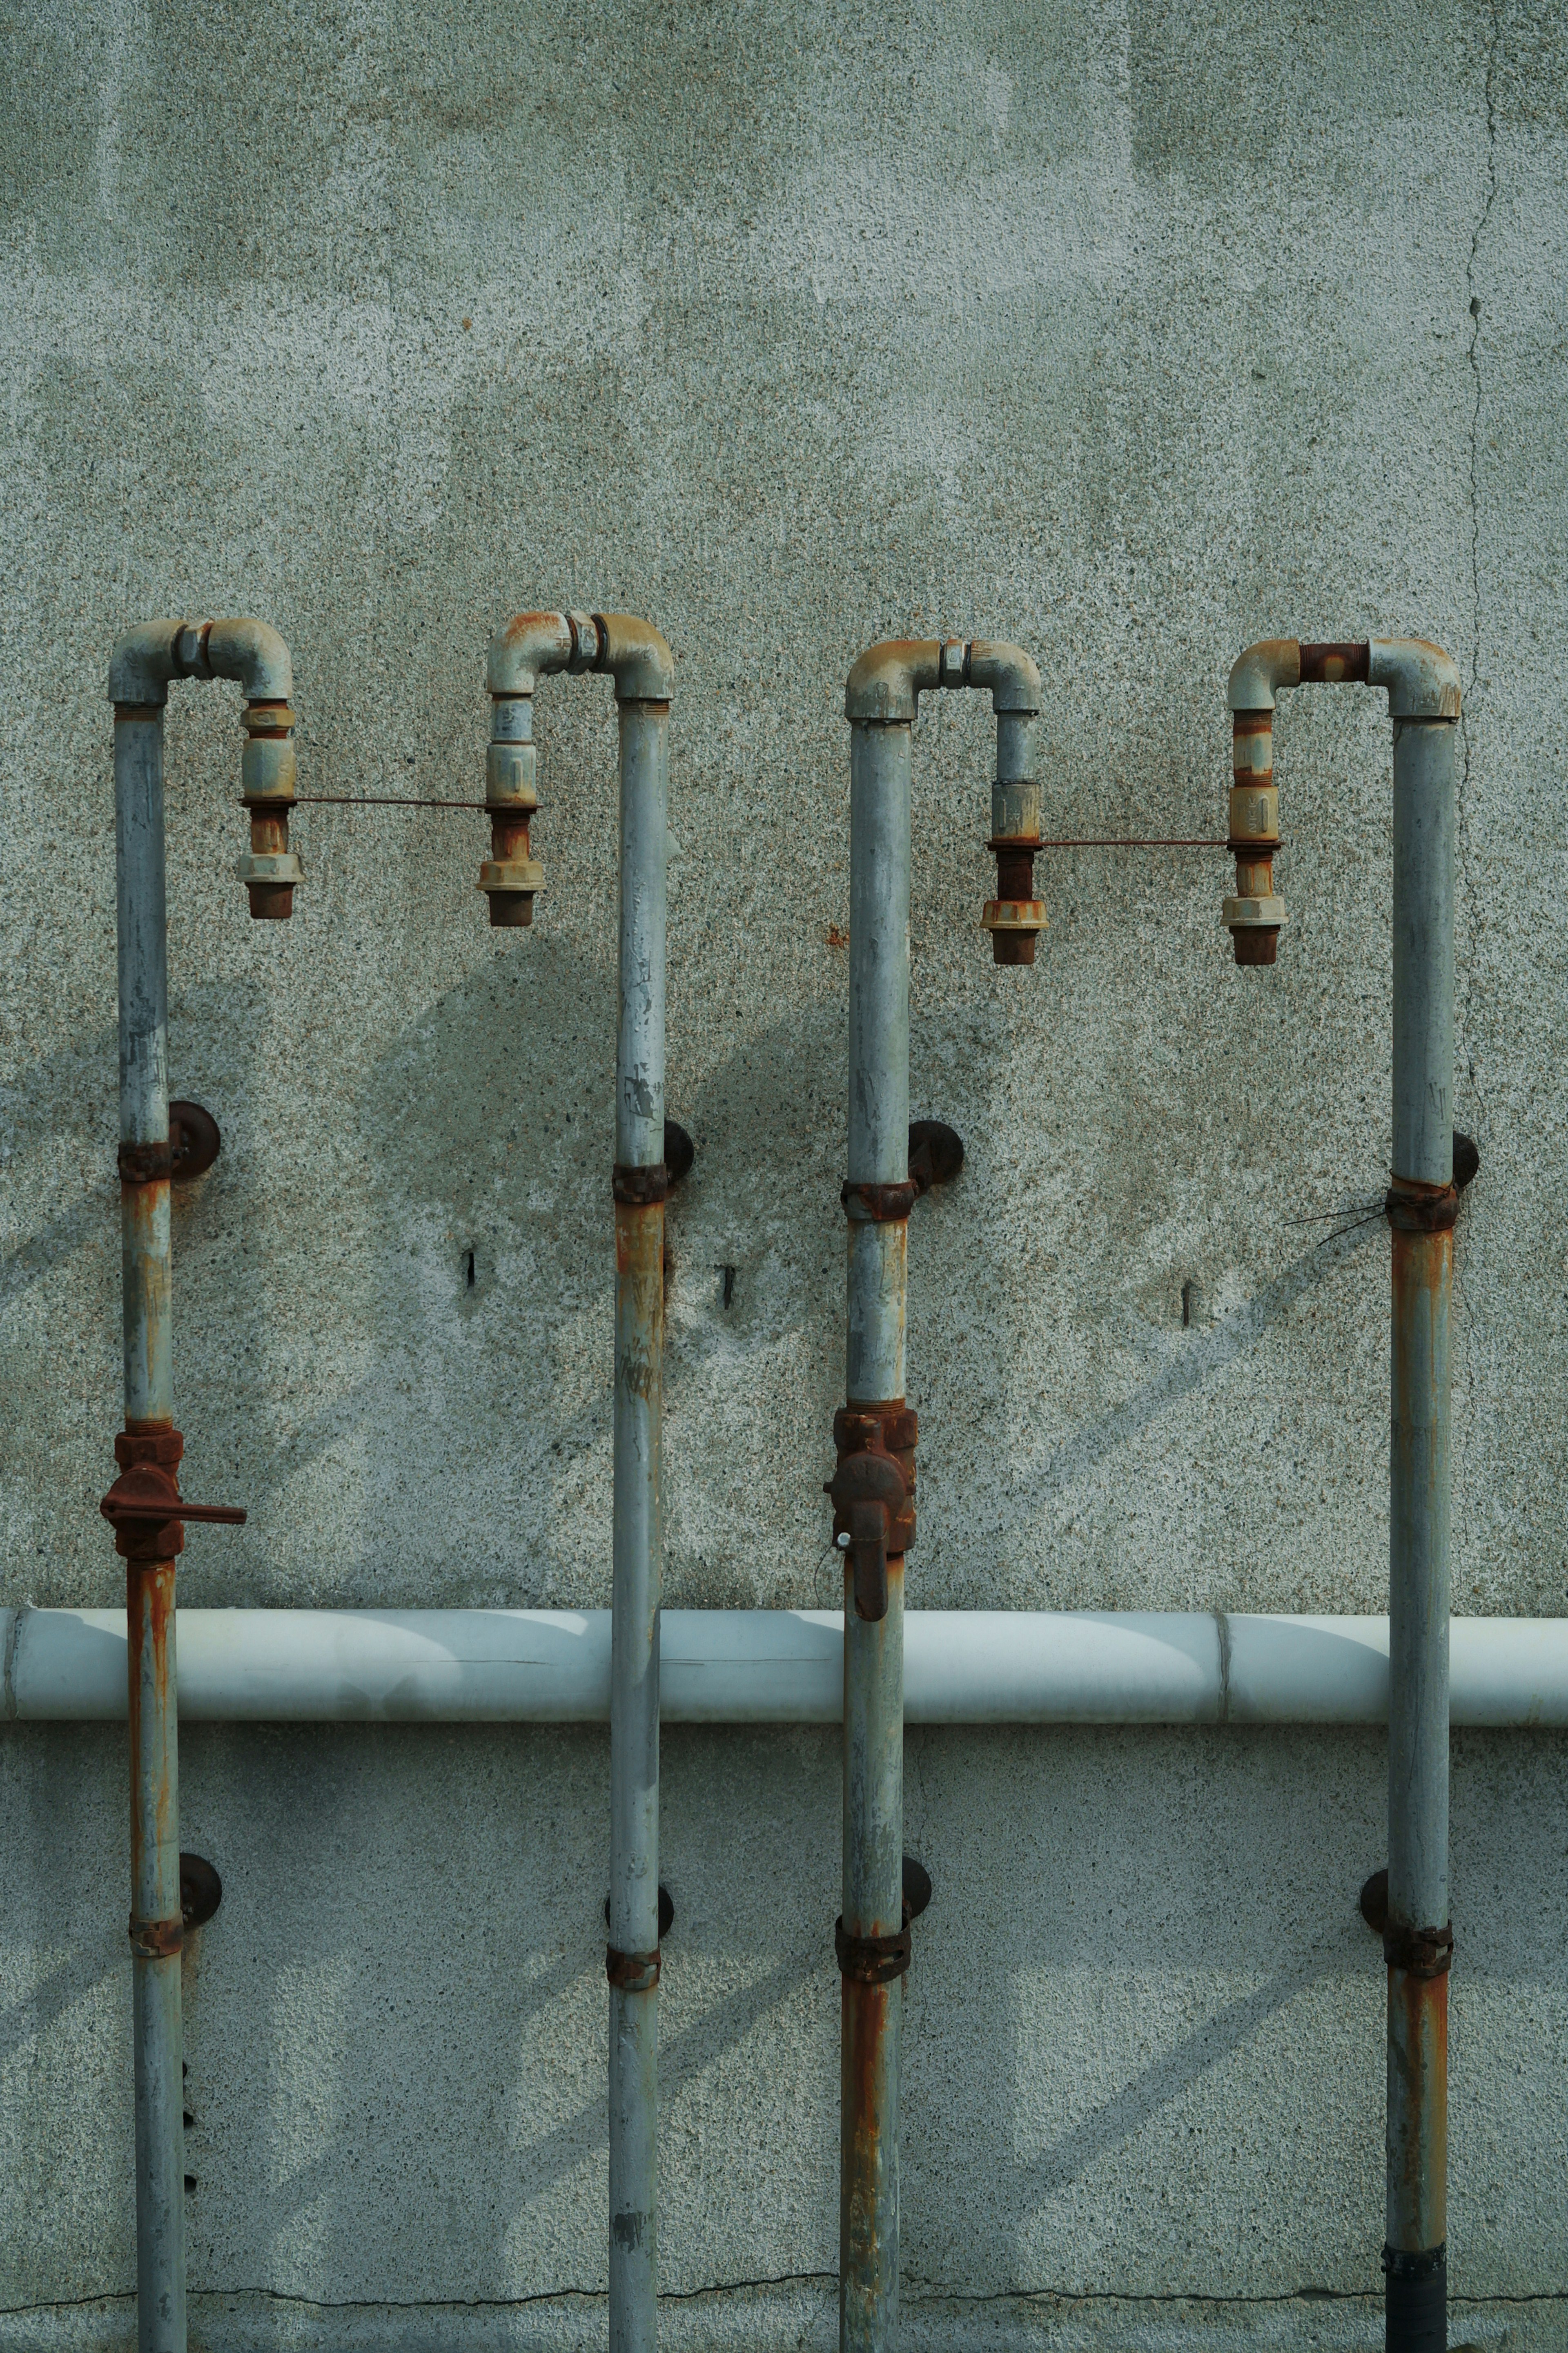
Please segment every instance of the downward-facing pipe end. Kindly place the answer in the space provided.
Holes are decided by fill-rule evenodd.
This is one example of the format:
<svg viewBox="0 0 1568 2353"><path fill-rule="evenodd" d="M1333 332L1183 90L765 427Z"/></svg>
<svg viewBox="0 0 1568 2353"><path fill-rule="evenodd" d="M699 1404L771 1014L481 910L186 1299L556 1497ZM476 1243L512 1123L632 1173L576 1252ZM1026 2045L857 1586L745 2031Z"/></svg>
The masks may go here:
<svg viewBox="0 0 1568 2353"><path fill-rule="evenodd" d="M1034 860L1040 841L1040 791L1033 772L1033 725L1041 707L1041 675L1030 655L1014 645L992 640L885 640L859 656L847 681L846 713L853 724L870 725L913 724L920 691L938 688L990 691L997 727L997 771L993 791L992 849L997 858L997 895L983 908L982 924L992 935L994 962L1000 965L1033 965L1037 936L1047 922L1044 906L1034 895Z"/></svg>
<svg viewBox="0 0 1568 2353"><path fill-rule="evenodd" d="M668 703L673 691L674 666L668 645L656 628L634 616L573 612L529 612L513 617L491 640L487 659L487 687L492 704L491 738L488 748L486 805L491 824L491 856L482 862L478 888L487 895L490 926L503 928L531 926L534 897L543 886L543 868L532 855L529 828L537 807L537 749L533 735L532 700L539 678L555 671L600 672L613 677L617 703Z"/></svg>
<svg viewBox="0 0 1568 2353"><path fill-rule="evenodd" d="M250 849L238 862L238 877L246 885L253 920L287 920L292 915L294 889L304 880L301 861L288 845L288 818L296 798L295 715L290 706L292 674L289 649L275 629L254 617L192 623L183 619L157 619L129 631L115 644L110 665L109 691L120 723L158 722L173 679L233 679L245 690L247 740L242 756L242 802L250 813Z"/></svg>

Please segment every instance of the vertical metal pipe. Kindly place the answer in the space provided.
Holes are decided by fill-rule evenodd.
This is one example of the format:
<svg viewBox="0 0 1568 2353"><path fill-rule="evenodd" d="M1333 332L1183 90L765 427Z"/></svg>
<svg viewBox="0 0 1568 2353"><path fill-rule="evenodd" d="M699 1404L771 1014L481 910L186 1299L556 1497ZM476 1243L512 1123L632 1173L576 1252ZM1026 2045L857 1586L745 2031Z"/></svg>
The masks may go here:
<svg viewBox="0 0 1568 2353"><path fill-rule="evenodd" d="M611 1736L609 2286L611 2353L652 2353L657 2341L657 2141L659 1625L661 1560L660 1443L663 1337L663 1198L630 1198L646 1190L628 1173L660 1169L663 1160L668 807L668 702L620 703L620 895L619 1011L616 1076L616 1299Z"/></svg>
<svg viewBox="0 0 1568 2353"><path fill-rule="evenodd" d="M176 1671L174 1631L174 1561L127 1562L128 1611L139 2353L185 2353L185 2317ZM162 708L116 706L115 733L121 1139L125 1145L166 1145L168 1142L166 940ZM121 1182L125 1421L128 1432L151 1437L173 1430L169 1183L166 1174L147 1182Z"/></svg>
<svg viewBox="0 0 1568 2353"><path fill-rule="evenodd" d="M1394 721L1394 1122L1390 1617L1388 2003L1386 2160L1386 2342L1390 2353L1446 2353L1447 1973L1452 1942L1448 1909L1448 1644L1450 1587L1450 1303L1452 1271L1453 954L1455 723Z"/></svg>
<svg viewBox="0 0 1568 2353"><path fill-rule="evenodd" d="M896 1185L908 1176L909 1073L909 944L912 731L908 723L856 723L852 726L848 1176L851 1184ZM840 2344L844 2353L884 2353L897 2324L899 2256L899 2074L903 1978L871 1984L847 1973L841 1979ZM902 1926L903 1557L888 1559L888 1614L874 1623L858 1618L846 1575L844 1678L843 1922L847 1936L862 1939L896 1935ZM902 1402L905 1387L907 1225L857 1217L852 1205L848 1227L847 1390L849 1405Z"/></svg>

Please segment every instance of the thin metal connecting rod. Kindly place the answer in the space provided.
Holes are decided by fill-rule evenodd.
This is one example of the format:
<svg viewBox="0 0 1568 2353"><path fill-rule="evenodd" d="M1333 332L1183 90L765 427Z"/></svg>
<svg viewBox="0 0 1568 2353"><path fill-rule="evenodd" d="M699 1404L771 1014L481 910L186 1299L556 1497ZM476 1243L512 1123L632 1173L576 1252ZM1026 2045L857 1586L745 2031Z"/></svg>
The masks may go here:
<svg viewBox="0 0 1568 2353"><path fill-rule="evenodd" d="M596 670L613 675L618 709L620 772L620 920L614 1190L616 1262L611 1675L611 1858L609 1909L609 2332L612 2353L652 2353L657 2342L657 2124L658 1945L658 1767L664 1216L669 1176L665 1162L665 1005L669 709L674 661L659 632L629 616L520 615L492 640L487 671L493 714L488 779L493 855L480 871L496 924L529 923L543 871L531 855L527 823L535 807L532 697L538 676L555 670Z"/></svg>
<svg viewBox="0 0 1568 2353"><path fill-rule="evenodd" d="M1039 838L1039 787L1031 772L1033 722L1040 708L1039 673L1026 653L1000 644L900 640L870 649L851 670L845 705L851 726L849 1069L847 1166L847 1406L836 1430L840 1463L833 1484L837 1539L845 1548L843 1909L837 1934L841 1987L840 2345L844 2353L884 2353L896 2329L899 2273L899 2112L902 1978L911 1949L903 1903L902 1798L905 1548L912 1536L914 1419L904 1403L908 1217L916 1189L909 1176L909 1004L912 732L920 691L942 686L990 688L997 718L997 778L992 799L1000 897L983 914L999 963L1031 962L1045 911L1032 897L1032 858Z"/></svg>
<svg viewBox="0 0 1568 2353"><path fill-rule="evenodd" d="M1230 830L1237 864L1237 895L1225 903L1238 962L1273 962L1285 910L1273 890L1272 858L1279 846L1278 799L1271 765L1275 691L1305 683L1364 683L1387 688L1394 729L1393 1179L1385 1205L1392 1232L1389 1805L1385 2237L1387 2353L1445 2353L1447 2339L1447 1992L1453 1938L1447 1906L1450 1539L1450 1303L1458 1192L1453 1180L1454 782L1460 681L1451 659L1424 640L1376 640L1321 646L1271 640L1250 649L1232 669L1229 691L1236 743Z"/></svg>
<svg viewBox="0 0 1568 2353"><path fill-rule="evenodd" d="M248 620L197 624L174 620L150 623L120 639L110 662L116 807L124 1430L114 1446L121 1473L103 1505L127 1567L137 2237L139 2353L185 2353L184 2254L175 1573L184 1516L218 1516L182 1508L176 1476L184 1442L174 1425L163 707L172 678L237 678L248 697L242 780L252 816L252 853L240 861L254 915L288 915L301 869L287 847L287 808L293 799L291 672L287 647L265 624ZM257 849L257 806L268 830Z"/></svg>

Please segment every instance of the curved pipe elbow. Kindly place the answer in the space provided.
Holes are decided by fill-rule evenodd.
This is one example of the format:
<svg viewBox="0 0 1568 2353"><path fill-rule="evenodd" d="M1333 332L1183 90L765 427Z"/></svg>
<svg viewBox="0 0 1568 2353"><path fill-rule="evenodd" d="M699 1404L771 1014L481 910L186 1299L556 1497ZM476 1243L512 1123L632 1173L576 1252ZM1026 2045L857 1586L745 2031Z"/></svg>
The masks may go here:
<svg viewBox="0 0 1568 2353"><path fill-rule="evenodd" d="M668 702L673 692L674 665L670 649L660 632L647 621L629 615L608 613L593 616L599 633L599 655L592 667L613 675L617 702Z"/></svg>
<svg viewBox="0 0 1568 2353"><path fill-rule="evenodd" d="M162 619L143 624L124 634L115 645L110 665L109 695L116 704L158 708L166 702L168 683L178 677L208 680L218 675L240 682L248 701L288 703L292 694L291 660L287 644L271 626L251 617L192 624L183 619Z"/></svg>
<svg viewBox="0 0 1568 2353"><path fill-rule="evenodd" d="M976 640L968 649L967 682L975 689L991 691L994 713L1037 716L1042 708L1041 675L1037 665L1025 650L1011 644Z"/></svg>
<svg viewBox="0 0 1568 2353"><path fill-rule="evenodd" d="M227 678L240 683L248 701L289 702L292 692L291 656L283 638L268 625L251 617L206 624L201 634L201 667L191 666L189 675Z"/></svg>
<svg viewBox="0 0 1568 2353"><path fill-rule="evenodd" d="M178 656L178 642L187 625L183 619L160 619L144 623L122 634L112 649L109 672L109 697L116 704L157 708L166 702L168 681L183 673Z"/></svg>
<svg viewBox="0 0 1568 2353"><path fill-rule="evenodd" d="M1458 720L1461 707L1461 681L1457 664L1438 645L1413 638L1372 639L1369 648L1369 683L1387 689L1391 717L1397 719Z"/></svg>
<svg viewBox="0 0 1568 2353"><path fill-rule="evenodd" d="M539 676L566 669L572 661L575 644L570 620L564 613L534 611L513 616L493 637L488 649L486 683L490 695L526 696L533 694Z"/></svg>
<svg viewBox="0 0 1568 2353"><path fill-rule="evenodd" d="M1301 681L1300 645L1297 639L1260 640L1242 653L1230 670L1226 706L1233 712L1274 711L1276 691L1298 686Z"/></svg>
<svg viewBox="0 0 1568 2353"><path fill-rule="evenodd" d="M875 645L860 655L847 677L845 711L848 720L886 723L912 723L917 715L917 696L922 689L935 688L940 682L942 646L938 640L890 640Z"/></svg>

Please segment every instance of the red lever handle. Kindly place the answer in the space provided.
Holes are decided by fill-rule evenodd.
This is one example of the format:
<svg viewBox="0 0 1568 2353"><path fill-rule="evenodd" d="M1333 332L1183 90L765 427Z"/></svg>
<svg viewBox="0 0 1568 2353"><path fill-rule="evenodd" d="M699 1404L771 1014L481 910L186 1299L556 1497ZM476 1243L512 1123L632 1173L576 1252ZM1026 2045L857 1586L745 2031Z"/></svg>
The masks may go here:
<svg viewBox="0 0 1568 2353"><path fill-rule="evenodd" d="M154 1501L144 1502L116 1498L111 1491L100 1506L102 1515L112 1522L123 1519L164 1521L174 1518L188 1521L241 1525L247 1520L244 1508L192 1504L177 1498L174 1504Z"/></svg>
<svg viewBox="0 0 1568 2353"><path fill-rule="evenodd" d="M183 1501L171 1471L159 1462L142 1461L125 1470L100 1504L100 1514L117 1530L117 1550L128 1559L146 1561L170 1558L183 1548L185 1521L240 1525L246 1524L246 1511L237 1507L194 1504Z"/></svg>

